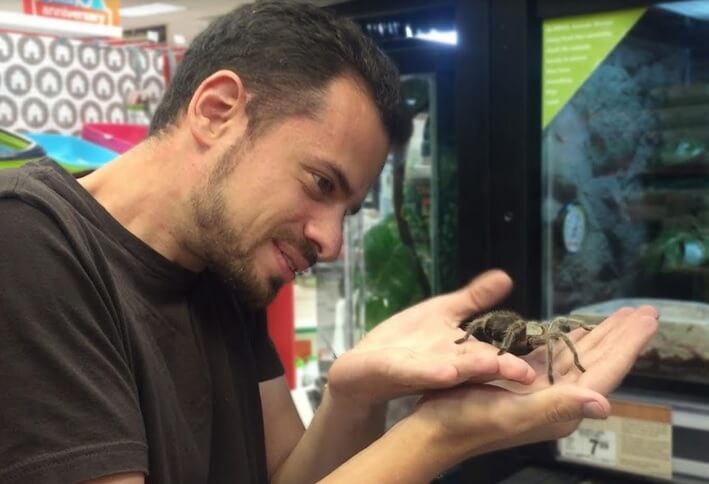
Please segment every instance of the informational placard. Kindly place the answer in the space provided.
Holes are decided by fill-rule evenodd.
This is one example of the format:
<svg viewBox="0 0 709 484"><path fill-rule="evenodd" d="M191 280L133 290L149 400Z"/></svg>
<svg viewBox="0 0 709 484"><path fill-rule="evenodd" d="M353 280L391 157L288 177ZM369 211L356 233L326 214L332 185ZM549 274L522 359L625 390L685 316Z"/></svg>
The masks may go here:
<svg viewBox="0 0 709 484"><path fill-rule="evenodd" d="M546 20L543 25L542 78L543 98L542 115L545 128L595 69L626 34L645 12L646 8L627 10Z"/></svg>
<svg viewBox="0 0 709 484"><path fill-rule="evenodd" d="M95 24L118 26L120 25L120 17L119 12L120 4L120 0L23 0L23 8L25 14L56 18L66 20Z"/></svg>
<svg viewBox="0 0 709 484"><path fill-rule="evenodd" d="M558 442L559 455L563 459L645 476L672 480L672 408L624 401L613 401L611 416L605 420L585 419L574 433Z"/></svg>

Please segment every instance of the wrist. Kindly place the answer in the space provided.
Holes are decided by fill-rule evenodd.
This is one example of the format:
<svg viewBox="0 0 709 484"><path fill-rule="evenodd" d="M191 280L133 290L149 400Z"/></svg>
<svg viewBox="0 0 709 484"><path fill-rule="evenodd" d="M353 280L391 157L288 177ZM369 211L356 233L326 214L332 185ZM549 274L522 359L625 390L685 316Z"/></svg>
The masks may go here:
<svg viewBox="0 0 709 484"><path fill-rule="evenodd" d="M366 399L354 398L348 395L336 391L328 384L324 391L322 404L331 406L336 411L340 414L346 415L355 420L369 420L375 418L380 418L383 420L387 405L386 402L382 403L371 401L367 401Z"/></svg>
<svg viewBox="0 0 709 484"><path fill-rule="evenodd" d="M422 417L416 413L414 413L395 424L386 434L399 441L402 448L406 448L414 461L424 469L429 470L431 479L460 462L468 456L466 450L469 446L460 445L445 432L441 430L441 426L436 422Z"/></svg>

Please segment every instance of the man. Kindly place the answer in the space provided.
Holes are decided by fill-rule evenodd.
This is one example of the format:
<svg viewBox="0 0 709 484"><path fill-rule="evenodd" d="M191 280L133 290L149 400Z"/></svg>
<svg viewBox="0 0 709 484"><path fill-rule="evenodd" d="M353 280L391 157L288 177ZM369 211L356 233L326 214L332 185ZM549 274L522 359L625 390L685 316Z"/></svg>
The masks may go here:
<svg viewBox="0 0 709 484"><path fill-rule="evenodd" d="M566 351L557 358L558 383L550 387L537 352L524 361L473 339L459 346L458 320L497 303L510 290L511 280L498 270L486 273L458 292L432 299L386 320L333 365L322 404L307 431L303 430L266 332L261 310L282 284L318 260L334 260L341 249L343 216L356 211L381 168L389 149L405 143L410 128L399 110L398 76L392 64L350 23L309 5L263 2L239 8L216 21L194 41L154 117L149 140L77 182L49 161L0 174L0 278L4 286L0 294L0 482L197 483L424 482L464 458L491 450L558 437L572 430L581 417L604 418L609 410L605 395L618 384L656 328L656 313L650 307L621 310L588 335L572 334L588 371L579 375ZM391 397L424 392L417 410L382 436L384 406Z"/></svg>

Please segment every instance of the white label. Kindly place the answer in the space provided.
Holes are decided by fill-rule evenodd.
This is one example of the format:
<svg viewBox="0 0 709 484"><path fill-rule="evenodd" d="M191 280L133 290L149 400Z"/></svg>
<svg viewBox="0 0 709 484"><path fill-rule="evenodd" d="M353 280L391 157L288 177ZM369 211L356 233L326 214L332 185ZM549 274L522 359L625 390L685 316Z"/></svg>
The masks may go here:
<svg viewBox="0 0 709 484"><path fill-rule="evenodd" d="M585 428L579 428L571 435L559 441L559 453L565 458L581 460L605 466L615 466L617 461L617 454L616 433L608 430L596 430Z"/></svg>
<svg viewBox="0 0 709 484"><path fill-rule="evenodd" d="M604 420L584 419L575 432L568 437L558 441L559 458L580 463L615 469L636 474L670 480L672 476L672 410L668 407L613 400L611 416Z"/></svg>
<svg viewBox="0 0 709 484"><path fill-rule="evenodd" d="M580 249L586 234L586 219L585 214L582 208L575 204L569 204L566 208L566 212L563 219L563 240L566 250L571 253L577 253Z"/></svg>

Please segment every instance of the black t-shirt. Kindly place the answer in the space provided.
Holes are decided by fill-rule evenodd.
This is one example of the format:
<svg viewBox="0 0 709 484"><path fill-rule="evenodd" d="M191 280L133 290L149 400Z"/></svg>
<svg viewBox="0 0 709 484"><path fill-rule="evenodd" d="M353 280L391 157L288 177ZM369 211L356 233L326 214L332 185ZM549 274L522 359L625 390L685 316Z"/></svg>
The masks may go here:
<svg viewBox="0 0 709 484"><path fill-rule="evenodd" d="M282 368L268 336L263 312L249 312L212 273L193 273L168 261L121 226L68 174L52 162L46 161L0 172L0 483L44 483L75 482L112 474L134 471L145 472L149 483L267 483L263 427L258 382L282 375Z"/></svg>

